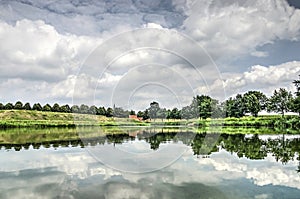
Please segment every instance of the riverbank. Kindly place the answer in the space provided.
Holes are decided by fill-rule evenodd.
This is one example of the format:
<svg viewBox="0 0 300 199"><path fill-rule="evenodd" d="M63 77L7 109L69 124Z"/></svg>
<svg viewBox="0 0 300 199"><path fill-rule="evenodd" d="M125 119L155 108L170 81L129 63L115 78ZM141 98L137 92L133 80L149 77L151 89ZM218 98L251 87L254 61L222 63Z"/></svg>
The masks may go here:
<svg viewBox="0 0 300 199"><path fill-rule="evenodd" d="M98 115L80 114L67 113L53 112L36 111L20 110L0 110L0 129L9 128L34 128L57 127L67 127L90 126L117 126L121 125L128 126L142 126L149 125L145 122L142 122L127 118L111 118L103 116Z"/></svg>
<svg viewBox="0 0 300 199"><path fill-rule="evenodd" d="M283 117L279 115L271 116L259 116L257 117L247 116L239 118L204 119L177 120L159 119L142 121L126 118L121 118L107 117L98 115L80 114L35 111L19 110L0 110L0 129L11 128L35 128L58 127L70 127L93 126L188 126L198 128L223 127L240 127L270 128L284 130L288 129L295 130L300 130L300 116L287 116Z"/></svg>

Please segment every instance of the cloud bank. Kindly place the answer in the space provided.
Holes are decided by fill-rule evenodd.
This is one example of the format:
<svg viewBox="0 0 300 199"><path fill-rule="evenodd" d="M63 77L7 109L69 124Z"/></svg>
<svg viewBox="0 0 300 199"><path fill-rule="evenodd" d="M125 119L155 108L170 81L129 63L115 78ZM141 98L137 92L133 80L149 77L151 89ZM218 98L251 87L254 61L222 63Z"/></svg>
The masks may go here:
<svg viewBox="0 0 300 199"><path fill-rule="evenodd" d="M1 95L0 100L4 102L21 100L25 101L46 103L51 102L67 103L72 104L72 97L81 98L96 96L95 103L99 105L111 106L114 89L120 90L120 99L124 98L123 93L132 93L135 89L139 91L128 106L137 109L145 108L154 96L155 100L166 102L170 108L176 106L183 106L189 103L194 94L209 94L220 100L224 100L224 89L228 96L251 89L264 91L269 96L275 88L283 87L294 89L291 83L299 73L299 61L293 60L276 65L254 65L250 67L242 65L238 68L226 67L236 60L242 60L246 56L251 56L263 58L270 56L269 51L260 51L261 46L287 40L298 43L300 34L300 10L291 6L285 1L278 0L258 1L221 1L217 0L203 1L176 0L172 1L87 1L83 2L71 1L19 1L1 1L0 6L0 70L0 89ZM109 39L116 38L122 33L140 28L149 29L154 28L168 33L167 36L154 37L151 33L140 40L129 36L122 47L122 42L113 51L107 47L111 54L107 57L109 61L125 49L129 47L124 44L136 45L147 47L158 44L161 50L139 49L122 55L105 71L105 64L99 65L99 58L95 57L92 70L82 72L82 65L91 54L102 44ZM190 57L202 59L186 42L173 41L177 34L182 34L193 41L202 48L211 59L209 65L204 61L197 73L194 68L181 57L163 49L184 49L184 53ZM161 83L168 88L172 88L170 93L164 89L152 89L148 92L140 88L146 81L154 80ZM115 99L119 105L127 106L128 96L125 100ZM174 99L172 92L181 97L181 105ZM216 67L220 70L220 74L210 72ZM74 94L74 87L79 90L80 95ZM180 81L179 75L184 77L187 81ZM151 71L158 63L162 66ZM149 64L143 68L142 63ZM191 85L186 86L187 82Z"/></svg>

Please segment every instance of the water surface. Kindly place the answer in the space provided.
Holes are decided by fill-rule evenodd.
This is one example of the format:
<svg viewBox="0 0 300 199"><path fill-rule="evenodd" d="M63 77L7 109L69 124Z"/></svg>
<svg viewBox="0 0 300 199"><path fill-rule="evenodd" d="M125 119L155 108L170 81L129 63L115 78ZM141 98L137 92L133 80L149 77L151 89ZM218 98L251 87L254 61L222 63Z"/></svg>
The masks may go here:
<svg viewBox="0 0 300 199"><path fill-rule="evenodd" d="M0 198L140 198L235 198L255 198L259 199L272 198L299 198L300 194L299 156L300 146L300 135L283 135L223 134L209 133L195 134L191 130L135 129L131 129L113 134L114 130L109 130L105 132L89 129L88 139L81 139L77 131L66 129L43 129L43 130L0 132ZM125 152L123 154L148 155L156 156L166 160L175 158L176 160L166 165L161 165L161 159L153 158L149 167L157 168L147 172L141 172L147 165L137 165L137 160L116 156L108 150ZM106 152L98 157L97 152Z"/></svg>

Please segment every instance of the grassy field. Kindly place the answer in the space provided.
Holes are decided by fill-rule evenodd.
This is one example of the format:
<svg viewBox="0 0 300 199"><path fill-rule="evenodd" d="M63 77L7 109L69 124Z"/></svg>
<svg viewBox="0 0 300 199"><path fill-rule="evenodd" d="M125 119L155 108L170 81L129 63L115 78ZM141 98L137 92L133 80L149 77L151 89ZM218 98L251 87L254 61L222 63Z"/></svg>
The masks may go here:
<svg viewBox="0 0 300 199"><path fill-rule="evenodd" d="M144 122L135 121L131 119L124 118L120 119L110 118L104 116L81 114L51 112L31 111L21 110L0 110L0 128L29 127L64 127L87 126L113 126L124 125L124 126L128 125L132 126L139 125L148 125Z"/></svg>
<svg viewBox="0 0 300 199"><path fill-rule="evenodd" d="M104 116L81 114L49 112L19 110L0 110L0 128L7 128L38 127L36 128L45 127L63 127L98 126L170 126L188 126L196 128L227 127L233 127L246 128L250 127L261 128L269 128L283 130L283 129L300 130L300 121L299 116L285 116L284 118L278 115L274 116L261 116L257 117L247 116L240 118L205 119L177 120L170 119L170 120L165 119L163 120L159 119L148 121L138 121L127 118L109 118Z"/></svg>

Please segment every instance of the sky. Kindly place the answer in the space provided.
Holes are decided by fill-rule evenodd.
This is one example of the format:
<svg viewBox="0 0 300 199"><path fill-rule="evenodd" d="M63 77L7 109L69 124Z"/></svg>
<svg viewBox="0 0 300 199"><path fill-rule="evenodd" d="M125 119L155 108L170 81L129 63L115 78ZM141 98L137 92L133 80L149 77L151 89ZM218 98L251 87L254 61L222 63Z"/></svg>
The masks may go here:
<svg viewBox="0 0 300 199"><path fill-rule="evenodd" d="M34 103L84 104L102 106L118 106L127 109L142 110L148 107L151 101L158 101L161 107L172 108L188 105L194 95L207 94L221 101L238 93L243 93L249 90L260 90L270 97L274 90L282 87L294 91L293 81L300 73L300 6L298 0L268 0L264 1L256 0L197 0L102 0L48 0L0 0L0 102L4 103L19 101Z"/></svg>

